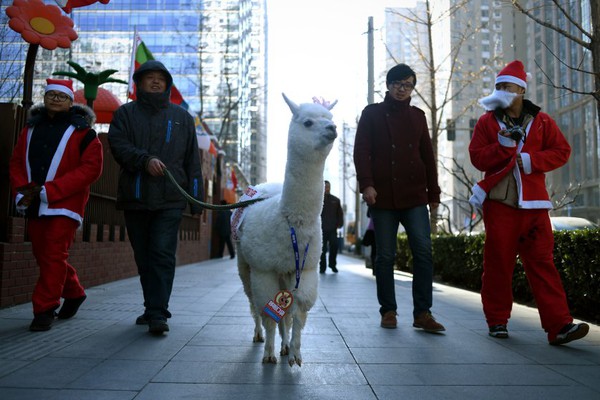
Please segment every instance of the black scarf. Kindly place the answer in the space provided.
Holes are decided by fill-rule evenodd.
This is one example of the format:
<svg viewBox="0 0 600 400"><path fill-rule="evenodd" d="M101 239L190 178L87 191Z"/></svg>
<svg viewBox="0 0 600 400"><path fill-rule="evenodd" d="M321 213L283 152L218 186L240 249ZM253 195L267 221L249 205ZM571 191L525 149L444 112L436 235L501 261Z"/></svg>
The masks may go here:
<svg viewBox="0 0 600 400"><path fill-rule="evenodd" d="M170 101L170 89L168 89L164 92L158 93L154 93L146 92L138 88L136 94L138 103L144 108L148 109L152 114L156 114L162 109L168 108Z"/></svg>

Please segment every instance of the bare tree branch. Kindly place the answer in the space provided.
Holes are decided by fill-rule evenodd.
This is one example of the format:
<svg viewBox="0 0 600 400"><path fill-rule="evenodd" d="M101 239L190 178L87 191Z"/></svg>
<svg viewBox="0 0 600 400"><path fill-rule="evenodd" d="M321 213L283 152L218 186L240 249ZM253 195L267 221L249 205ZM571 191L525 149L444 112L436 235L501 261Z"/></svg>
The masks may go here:
<svg viewBox="0 0 600 400"><path fill-rule="evenodd" d="M530 10L526 9L516 0L512 0L511 2L515 8L539 24L558 33L581 46L587 49L591 50L592 46L591 41L587 42L571 34L565 30L549 22L539 18L534 15ZM591 40L593 37L591 33L586 31L582 29L582 33L586 36Z"/></svg>
<svg viewBox="0 0 600 400"><path fill-rule="evenodd" d="M533 15L529 9L525 9L518 0L511 0L511 2L515 8L540 25L544 26L557 32L567 38L587 49L591 50L592 48L591 41L593 37L591 33L584 30L579 25L575 25L581 30L584 35L591 40L587 42L571 34L567 31L551 23L541 19Z"/></svg>

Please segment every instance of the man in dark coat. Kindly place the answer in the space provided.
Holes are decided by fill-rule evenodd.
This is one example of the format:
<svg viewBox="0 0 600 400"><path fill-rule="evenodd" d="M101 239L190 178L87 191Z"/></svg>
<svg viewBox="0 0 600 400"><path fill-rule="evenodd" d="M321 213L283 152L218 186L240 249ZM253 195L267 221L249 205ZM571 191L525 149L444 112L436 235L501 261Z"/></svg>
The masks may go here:
<svg viewBox="0 0 600 400"><path fill-rule="evenodd" d="M396 328L397 305L395 296L394 267L399 223L405 228L413 257L413 326L429 332L440 332L446 329L431 316L433 268L429 218L427 205L433 213L439 205L441 191L437 181L437 169L424 111L410 105L411 94L416 84L416 73L406 64L399 64L388 71L386 81L388 91L383 102L367 106L363 111L357 129L354 148L354 159L360 191L369 207L374 224L377 253L375 263L378 300L380 304L381 326L385 328Z"/></svg>
<svg viewBox="0 0 600 400"><path fill-rule="evenodd" d="M219 257L222 258L224 254L224 249L226 244L231 259L235 258L235 250L231 238L231 222L230 222L232 214L230 210L219 210L217 214L215 227L219 236ZM222 200L220 205L225 205L228 203L224 200Z"/></svg>
<svg viewBox="0 0 600 400"><path fill-rule="evenodd" d="M121 106L114 114L108 135L108 139L112 154L121 167L121 172L118 185L117 208L124 210L127 231L133 250L143 291L145 312L136 319L136 324L148 324L150 333L161 334L169 330L167 319L171 317L168 307L175 271L178 230L187 201L164 174L164 169L168 168L178 184L196 199L203 199L203 181L194 121L190 114L180 106L170 103L170 92L173 82L172 76L161 62L152 60L141 65L132 76L136 85L137 100ZM192 214L199 214L202 209L192 204L191 209Z"/></svg>
<svg viewBox="0 0 600 400"><path fill-rule="evenodd" d="M327 266L327 251L329 251L329 266L334 273L339 273L336 266L337 262L338 243L337 230L343 226L344 220L343 211L341 205L340 199L330 193L331 186L329 181L324 181L325 186L323 207L321 215L322 225L322 234L323 240L322 251L320 261L320 273L325 273Z"/></svg>

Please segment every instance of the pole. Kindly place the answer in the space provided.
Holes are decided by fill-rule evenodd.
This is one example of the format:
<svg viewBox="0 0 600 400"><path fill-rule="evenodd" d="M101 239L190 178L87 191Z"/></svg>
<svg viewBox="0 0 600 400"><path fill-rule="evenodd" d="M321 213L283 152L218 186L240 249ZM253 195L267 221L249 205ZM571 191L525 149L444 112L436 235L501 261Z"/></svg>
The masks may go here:
<svg viewBox="0 0 600 400"><path fill-rule="evenodd" d="M34 67L37 53L39 46L38 44L30 44L27 53L25 66L24 73L24 87L22 104L25 112L26 114L28 110L33 104L32 97L33 86L34 72Z"/></svg>

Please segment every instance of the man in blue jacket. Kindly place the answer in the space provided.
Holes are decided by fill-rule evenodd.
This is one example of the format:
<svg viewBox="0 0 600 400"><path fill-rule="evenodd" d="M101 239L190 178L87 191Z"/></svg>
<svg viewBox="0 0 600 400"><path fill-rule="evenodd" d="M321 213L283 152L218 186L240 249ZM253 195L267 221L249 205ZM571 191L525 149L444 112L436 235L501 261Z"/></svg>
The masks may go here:
<svg viewBox="0 0 600 400"><path fill-rule="evenodd" d="M170 330L166 319L171 317L168 307L175 271L178 232L183 212L187 205L187 201L164 174L164 168L168 168L178 184L194 197L201 200L203 196L203 181L198 146L193 118L186 110L170 102L170 92L173 82L172 76L161 62L152 60L141 65L132 76L136 85L137 99L120 107L114 114L108 135L108 139L112 154L121 167L116 207L123 210L128 234L133 250L143 291L145 312L135 320L138 325L149 324L149 333L160 334ZM200 213L202 209L192 204L191 209L192 214Z"/></svg>

